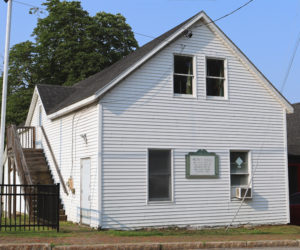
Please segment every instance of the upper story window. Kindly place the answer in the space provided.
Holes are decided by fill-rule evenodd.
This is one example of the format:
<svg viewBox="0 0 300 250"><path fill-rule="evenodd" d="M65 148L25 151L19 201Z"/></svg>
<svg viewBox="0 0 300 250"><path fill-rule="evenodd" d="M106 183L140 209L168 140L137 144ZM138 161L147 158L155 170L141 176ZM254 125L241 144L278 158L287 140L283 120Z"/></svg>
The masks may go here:
<svg viewBox="0 0 300 250"><path fill-rule="evenodd" d="M219 59L207 58L206 61L206 95L208 96L212 96L225 97L225 67L224 65L225 63L223 59Z"/></svg>
<svg viewBox="0 0 300 250"><path fill-rule="evenodd" d="M182 94L193 95L193 88L194 76L193 61L193 57L191 56L183 56L175 55L174 58L174 75L173 79L174 83L174 93L177 94Z"/></svg>

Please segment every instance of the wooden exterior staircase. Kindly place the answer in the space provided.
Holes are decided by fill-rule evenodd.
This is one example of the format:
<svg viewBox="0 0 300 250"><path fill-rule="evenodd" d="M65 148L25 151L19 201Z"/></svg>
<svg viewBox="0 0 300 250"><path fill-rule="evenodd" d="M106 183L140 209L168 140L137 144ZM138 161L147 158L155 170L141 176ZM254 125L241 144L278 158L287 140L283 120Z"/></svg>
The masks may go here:
<svg viewBox="0 0 300 250"><path fill-rule="evenodd" d="M8 176L10 176L13 171L13 182L17 181L16 180L16 170L18 173L19 179L21 184L25 185L46 184L55 184L54 180L48 165L43 149L37 149L35 146L35 127L17 127L13 125L7 128L7 145L8 167ZM60 209L59 213L60 215L59 217L61 221L66 221L67 217L60 198L60 203L59 205ZM59 176L61 180L63 180L60 171ZM64 183L63 181L62 185L65 189ZM49 143L48 138L47 139L47 143Z"/></svg>

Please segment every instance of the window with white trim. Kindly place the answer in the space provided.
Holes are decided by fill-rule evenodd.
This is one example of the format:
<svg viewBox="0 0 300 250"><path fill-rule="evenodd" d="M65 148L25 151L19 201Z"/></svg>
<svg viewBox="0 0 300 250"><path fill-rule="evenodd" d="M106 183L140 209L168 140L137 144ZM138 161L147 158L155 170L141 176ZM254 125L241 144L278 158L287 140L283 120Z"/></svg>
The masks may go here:
<svg viewBox="0 0 300 250"><path fill-rule="evenodd" d="M230 154L230 166L231 182L231 186L234 187L245 187L248 185L249 181L249 152L245 151L231 151Z"/></svg>
<svg viewBox="0 0 300 250"><path fill-rule="evenodd" d="M171 150L159 149L148 149L148 164L149 170L148 185L148 201L171 201L171 182L172 184L171 177Z"/></svg>
<svg viewBox="0 0 300 250"><path fill-rule="evenodd" d="M173 78L174 90L174 94L180 94L193 95L194 76L193 61L193 57L191 56L184 56L174 55L174 73Z"/></svg>
<svg viewBox="0 0 300 250"><path fill-rule="evenodd" d="M225 62L223 59L207 58L206 59L206 95L209 96L215 96L224 97L225 95Z"/></svg>

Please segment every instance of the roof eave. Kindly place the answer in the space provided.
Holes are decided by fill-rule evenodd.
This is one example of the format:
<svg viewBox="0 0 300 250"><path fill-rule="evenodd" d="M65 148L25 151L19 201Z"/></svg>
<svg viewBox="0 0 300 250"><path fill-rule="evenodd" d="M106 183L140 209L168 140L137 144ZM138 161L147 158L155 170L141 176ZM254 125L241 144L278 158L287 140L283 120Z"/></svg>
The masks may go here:
<svg viewBox="0 0 300 250"><path fill-rule="evenodd" d="M97 101L97 97L94 95L91 96L73 104L68 106L53 113L48 115L48 118L52 120L56 119L62 116L67 115L67 114L75 111L83 107L93 103Z"/></svg>

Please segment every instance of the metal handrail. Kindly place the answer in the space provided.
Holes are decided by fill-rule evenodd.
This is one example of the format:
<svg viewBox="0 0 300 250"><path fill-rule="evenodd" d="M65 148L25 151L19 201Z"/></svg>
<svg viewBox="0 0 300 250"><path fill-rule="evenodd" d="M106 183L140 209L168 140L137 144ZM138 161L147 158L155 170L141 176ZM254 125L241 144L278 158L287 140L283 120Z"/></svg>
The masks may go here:
<svg viewBox="0 0 300 250"><path fill-rule="evenodd" d="M53 151L50 143L43 126L40 126L41 128L42 133L45 139L47 146L49 150L55 166L56 171L60 180L60 182L63 188L64 192L68 195L68 192L63 178L61 173Z"/></svg>

